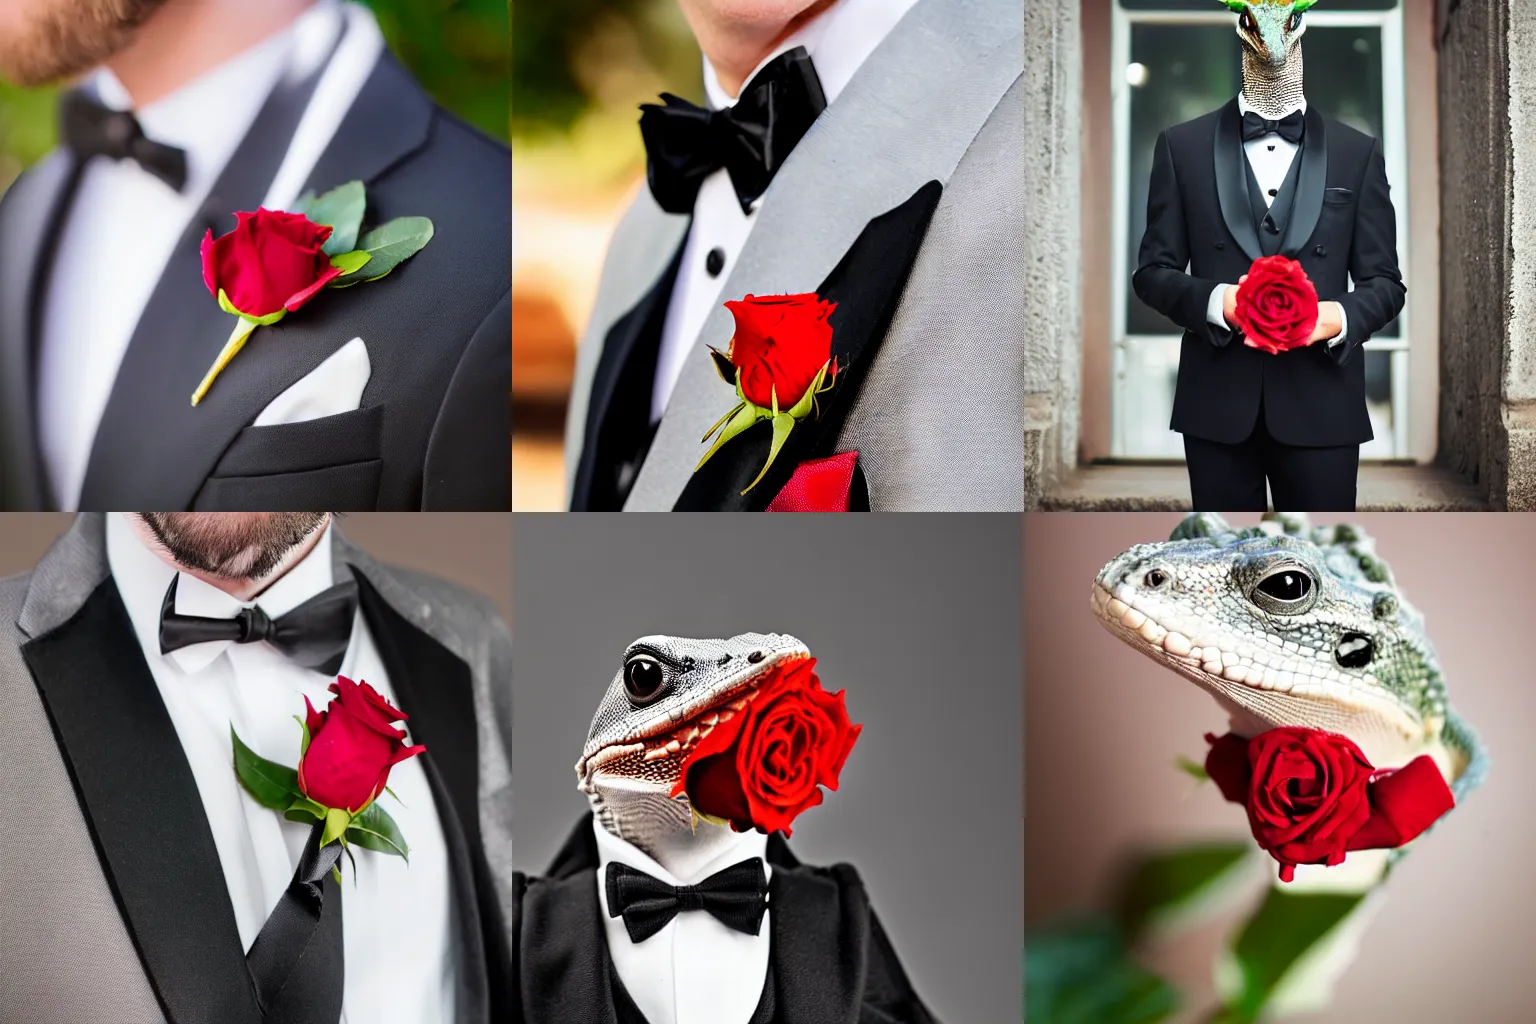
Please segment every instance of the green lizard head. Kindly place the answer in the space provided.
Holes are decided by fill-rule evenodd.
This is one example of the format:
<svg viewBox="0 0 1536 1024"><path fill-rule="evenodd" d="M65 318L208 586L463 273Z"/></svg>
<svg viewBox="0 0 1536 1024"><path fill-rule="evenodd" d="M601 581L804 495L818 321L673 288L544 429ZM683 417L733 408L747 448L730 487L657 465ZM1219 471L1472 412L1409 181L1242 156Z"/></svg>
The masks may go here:
<svg viewBox="0 0 1536 1024"><path fill-rule="evenodd" d="M1109 629L1136 648L1207 689L1231 713L1234 729L1245 736L1278 726L1303 726L1348 734L1378 766L1398 765L1419 753L1451 750L1442 768L1454 780L1474 753L1458 722L1447 732L1447 699L1439 664L1420 615L1403 597L1369 537L1356 526L1310 527L1302 516L1267 516L1259 526L1237 531L1215 514L1187 516L1167 542L1136 545L1113 560L1098 575L1091 600L1094 612Z"/></svg>
<svg viewBox="0 0 1536 1024"><path fill-rule="evenodd" d="M806 645L792 635L747 633L728 639L693 639L664 636L645 636L630 644L594 715L576 770L578 788L587 795L600 824L611 833L655 855L669 843L695 846L703 826L695 827L687 797L670 795L691 749L720 722L738 713L771 670L791 660L810 656Z"/></svg>
<svg viewBox="0 0 1536 1024"><path fill-rule="evenodd" d="M1316 4L1315 0L1222 0L1225 7L1238 14L1237 33L1245 49L1265 64L1275 67L1284 65L1300 41L1306 30L1303 13Z"/></svg>

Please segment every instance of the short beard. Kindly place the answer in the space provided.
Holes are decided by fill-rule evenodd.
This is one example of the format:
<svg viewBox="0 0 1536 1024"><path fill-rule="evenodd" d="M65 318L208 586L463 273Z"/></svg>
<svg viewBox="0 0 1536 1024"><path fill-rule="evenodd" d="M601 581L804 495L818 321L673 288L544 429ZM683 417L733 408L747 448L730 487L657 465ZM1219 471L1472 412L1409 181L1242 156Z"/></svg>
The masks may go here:
<svg viewBox="0 0 1536 1024"><path fill-rule="evenodd" d="M185 568L223 580L259 580L273 571L289 553L325 522L326 513L137 513L175 562Z"/></svg>
<svg viewBox="0 0 1536 1024"><path fill-rule="evenodd" d="M78 75L97 66L124 49L131 42L136 31L166 0L40 0L37 10L27 17L20 31L12 35L0 34L0 74L18 86L38 86Z"/></svg>

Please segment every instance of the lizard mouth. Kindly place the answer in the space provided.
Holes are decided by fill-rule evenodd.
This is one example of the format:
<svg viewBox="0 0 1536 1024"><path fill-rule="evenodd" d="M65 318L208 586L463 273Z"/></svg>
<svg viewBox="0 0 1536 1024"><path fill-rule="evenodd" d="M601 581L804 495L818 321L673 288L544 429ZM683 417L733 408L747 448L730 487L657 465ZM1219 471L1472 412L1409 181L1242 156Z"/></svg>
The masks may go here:
<svg viewBox="0 0 1536 1024"><path fill-rule="evenodd" d="M579 788L584 792L591 792L594 776L601 774L606 782L628 782L645 786L671 786L679 777L683 763L696 746L716 728L741 713L769 675L796 655L771 657L751 672L700 696L674 712L657 728L641 731L624 741L609 743L584 754L576 766Z"/></svg>

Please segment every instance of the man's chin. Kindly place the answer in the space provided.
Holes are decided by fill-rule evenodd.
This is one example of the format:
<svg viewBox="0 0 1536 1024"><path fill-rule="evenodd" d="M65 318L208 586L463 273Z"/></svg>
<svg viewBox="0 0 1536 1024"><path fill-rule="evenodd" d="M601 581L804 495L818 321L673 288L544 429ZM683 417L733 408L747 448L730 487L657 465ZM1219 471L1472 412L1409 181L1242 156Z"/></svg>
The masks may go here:
<svg viewBox="0 0 1536 1024"><path fill-rule="evenodd" d="M83 75L123 50L132 42L135 32L166 0L4 0L0 17L0 79L20 87L35 87L58 83Z"/></svg>
<svg viewBox="0 0 1536 1024"><path fill-rule="evenodd" d="M139 517L174 561L180 565L217 578L230 580L261 579L277 568L294 548L301 544L326 522L327 513L138 513Z"/></svg>

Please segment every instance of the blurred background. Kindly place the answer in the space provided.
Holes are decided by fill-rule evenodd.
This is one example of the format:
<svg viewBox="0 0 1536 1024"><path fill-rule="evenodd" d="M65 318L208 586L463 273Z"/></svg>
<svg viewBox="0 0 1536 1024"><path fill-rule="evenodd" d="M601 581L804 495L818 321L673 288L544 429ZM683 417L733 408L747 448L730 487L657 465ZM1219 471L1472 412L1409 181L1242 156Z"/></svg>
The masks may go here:
<svg viewBox="0 0 1536 1024"><path fill-rule="evenodd" d="M702 65L699 51L674 0L511 0L515 27L512 43L513 261L513 500L516 511L557 510L565 506L562 464L562 431L577 342L595 297L603 257L615 223L644 179L644 152L638 130L639 105L666 91L702 102Z"/></svg>
<svg viewBox="0 0 1536 1024"><path fill-rule="evenodd" d="M1527 855L1536 839L1536 820L1529 814L1536 750L1524 733L1536 710L1526 655L1516 638L1524 635L1525 582L1536 572L1535 517L1523 514L1360 513L1349 518L1372 536L1407 600L1422 612L1443 666L1452 705L1481 734L1493 761L1488 780L1396 866L1354 961L1338 982L1330 1009L1289 1021L1414 1023L1531 1020L1529 952L1536 943L1536 890L1529 885ZM1109 634L1090 611L1091 584L1104 564L1133 544L1166 540L1179 515L1149 513L1033 514L1025 521L1025 895L1027 948L1062 925L1117 908L1131 866L1144 855L1204 843L1209 851L1234 842L1255 850L1241 810L1175 766L1178 756L1204 760L1204 732L1226 732L1226 717L1211 696ZM1212 975L1217 950L1251 910L1267 882L1261 855L1234 879L1238 905L1193 909L1173 928L1134 948L1137 966L1167 978L1182 993L1183 1007L1171 1017L1154 1012L1155 986L1128 965L1101 984L1120 990L1095 994L1138 1003L1143 1015L1102 1012L1081 1019L1103 1024L1206 1021L1216 998ZM1233 526L1250 526L1258 516L1232 515ZM1078 932L1078 953L1094 945Z"/></svg>

